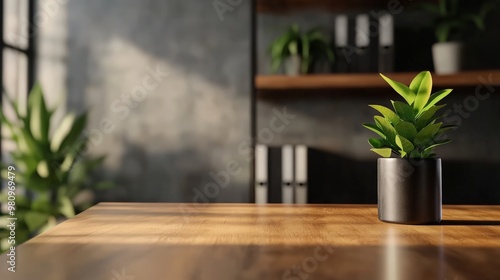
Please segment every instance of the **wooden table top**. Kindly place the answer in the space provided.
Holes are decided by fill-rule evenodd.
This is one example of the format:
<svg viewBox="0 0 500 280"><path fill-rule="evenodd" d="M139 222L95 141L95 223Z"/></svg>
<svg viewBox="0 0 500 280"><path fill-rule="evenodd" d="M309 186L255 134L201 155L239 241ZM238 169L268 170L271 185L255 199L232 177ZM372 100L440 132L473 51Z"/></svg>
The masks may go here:
<svg viewBox="0 0 500 280"><path fill-rule="evenodd" d="M370 205L276 205L228 204L203 204L195 206L190 204L101 203L16 248L17 264L15 273L7 271L7 255L0 256L0 279L100 280L201 279L285 279L294 280L317 279L439 279L443 280L484 279L500 280L500 206L444 206L442 225L422 226L410 226L378 222L376 206Z"/></svg>

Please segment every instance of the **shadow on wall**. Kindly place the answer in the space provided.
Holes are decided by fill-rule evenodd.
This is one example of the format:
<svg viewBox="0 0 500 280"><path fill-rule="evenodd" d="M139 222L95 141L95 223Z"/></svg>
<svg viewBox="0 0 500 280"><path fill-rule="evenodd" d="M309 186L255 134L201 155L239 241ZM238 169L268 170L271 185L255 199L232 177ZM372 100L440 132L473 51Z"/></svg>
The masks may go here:
<svg viewBox="0 0 500 280"><path fill-rule="evenodd" d="M112 132L105 134L94 152L108 155L106 177L116 178L119 184L125 186L126 192L106 195L106 200L145 201L191 201L194 194L192 190L206 183L209 172L223 170L229 159L236 158L244 170L232 180L234 187L217 197L217 201L246 202L249 197L250 170L249 163L241 160L242 155L237 154L238 144L250 137L250 9L246 1L226 14L224 21L220 19L211 1L181 1L88 0L90 1L68 1L68 83L70 95L67 100L71 109L91 108L89 131L99 127L104 120L113 125ZM135 88L143 83L151 69L168 72L169 76L155 87L148 88L143 101L136 102L132 96Z"/></svg>
<svg viewBox="0 0 500 280"><path fill-rule="evenodd" d="M87 78L82 81L79 94L88 87L88 76L94 70L101 70L100 62L106 57L99 57L107 52L121 52L126 46L108 46L114 39L119 38L148 54L151 58L167 62L187 74L195 73L215 84L227 86L250 85L249 74L250 66L248 62L250 55L249 43L250 19L247 5L238 6L221 22L212 2L188 3L180 0L168 1L147 0L143 1L125 0L91 0L87 1L72 1L68 3L68 22L70 37L70 67L84 75L69 80L72 84L83 78ZM131 59L124 56L122 60ZM95 48L90 46L96 44Z"/></svg>

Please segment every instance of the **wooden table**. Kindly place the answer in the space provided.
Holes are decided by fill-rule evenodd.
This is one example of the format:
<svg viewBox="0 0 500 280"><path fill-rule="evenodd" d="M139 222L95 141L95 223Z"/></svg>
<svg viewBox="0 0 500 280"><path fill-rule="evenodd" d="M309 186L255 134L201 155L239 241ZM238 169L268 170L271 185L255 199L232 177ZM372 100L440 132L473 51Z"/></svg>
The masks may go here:
<svg viewBox="0 0 500 280"><path fill-rule="evenodd" d="M443 212L443 225L425 226L409 226L378 222L376 206L346 205L297 206L289 205L214 204L158 204L102 203L31 240L17 249L17 273L7 271L5 254L0 257L1 268L0 279L55 280L139 280L162 279L176 280L187 279L285 279L294 280L317 279L439 279L443 280L484 279L500 280L500 206L445 206Z"/></svg>

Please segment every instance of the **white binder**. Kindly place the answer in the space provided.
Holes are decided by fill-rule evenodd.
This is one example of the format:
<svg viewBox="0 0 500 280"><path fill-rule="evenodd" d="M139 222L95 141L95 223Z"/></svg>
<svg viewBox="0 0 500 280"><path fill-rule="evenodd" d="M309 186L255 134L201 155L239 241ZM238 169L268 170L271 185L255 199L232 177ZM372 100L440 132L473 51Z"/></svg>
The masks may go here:
<svg viewBox="0 0 500 280"><path fill-rule="evenodd" d="M361 14L356 17L356 27L355 40L355 44L357 48L366 48L369 46L370 42L370 32L369 28L370 22L369 15L367 14Z"/></svg>
<svg viewBox="0 0 500 280"><path fill-rule="evenodd" d="M257 144L255 148L255 204L264 204L268 202L268 147L264 145Z"/></svg>
<svg viewBox="0 0 500 280"><path fill-rule="evenodd" d="M335 46L340 48L347 47L348 47L348 19L347 15L338 15L335 19Z"/></svg>
<svg viewBox="0 0 500 280"><path fill-rule="evenodd" d="M354 53L354 48L349 46L349 28L348 16L344 14L338 15L335 19L335 33L334 42L335 46L336 62L336 71L340 73L345 73L350 71L350 65L353 58L352 56Z"/></svg>
<svg viewBox="0 0 500 280"><path fill-rule="evenodd" d="M356 72L369 72L370 68L370 54L369 50L370 42L370 27L369 29L370 22L370 18L368 14L361 14L356 16L355 36L356 66Z"/></svg>
<svg viewBox="0 0 500 280"><path fill-rule="evenodd" d="M380 16L378 20L379 24L379 61L378 70L381 72L392 72L394 67L394 28L393 17L390 13L385 13Z"/></svg>
<svg viewBox="0 0 500 280"><path fill-rule="evenodd" d="M308 201L307 197L308 181L308 150L307 146L303 145L296 145L295 148L295 203L300 204L306 204Z"/></svg>
<svg viewBox="0 0 500 280"><path fill-rule="evenodd" d="M294 203L294 189L293 184L294 178L294 147L291 145L284 145L282 148L282 203L286 204L290 204Z"/></svg>

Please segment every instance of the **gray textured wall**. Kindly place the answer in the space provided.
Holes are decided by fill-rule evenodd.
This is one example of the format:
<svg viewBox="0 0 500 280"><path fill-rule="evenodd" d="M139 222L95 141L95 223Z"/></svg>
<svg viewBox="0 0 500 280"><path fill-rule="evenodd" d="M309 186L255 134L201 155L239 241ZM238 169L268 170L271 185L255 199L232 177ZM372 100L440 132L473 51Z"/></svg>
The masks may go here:
<svg viewBox="0 0 500 280"><path fill-rule="evenodd" d="M155 0L74 0L67 3L68 44L67 59L69 95L68 108L79 110L85 107L90 108L89 135L92 143L90 153L108 155L102 171L104 176L114 180L121 187L106 195L103 199L142 201L193 201L197 189L206 194L204 198L196 197L197 202L205 200L243 202L249 199L250 169L245 141L250 141L250 7L247 0L224 13L221 20L211 1ZM230 185L225 188L215 188L210 173L229 172Z"/></svg>
<svg viewBox="0 0 500 280"><path fill-rule="evenodd" d="M331 189L338 189L337 195L350 202L376 202L376 155L369 151L368 138L373 137L372 133L361 126L362 122L372 122L375 111L366 105L371 104L382 104L390 107L389 98L398 99L397 93L388 88L380 92L364 91L341 93L332 91L332 97L327 97L309 92L290 98L286 98L287 92L281 94L282 98L262 99L257 102L258 131L265 128L274 108L287 106L289 113L297 115L283 131L275 133L271 141L262 141L272 145L295 144L305 144L328 151L337 156L343 168L332 170L337 176L338 180L331 183ZM450 203L491 203L500 204L500 176L498 172L500 165L500 151L497 147L500 137L500 103L499 88L489 89L493 93L483 101L475 97L475 89L457 91L447 100L448 108L454 110L454 105L465 107L463 115L458 110L451 112L447 122L460 125L459 129L448 135L455 141L438 149L439 156L443 158L443 173L444 201ZM334 15L325 12L309 11L288 15L259 15L257 19L258 31L258 71L262 74L269 74L269 56L267 49L271 41L291 24L297 22L305 29L316 26L321 26L332 31L334 22ZM486 42L475 56L488 58L482 60L484 66L496 62L496 68L500 67L500 63L494 50L500 47L498 36L494 36L500 26L500 22L497 18L495 22L490 22L489 31L481 38ZM399 58L408 61L408 57L418 56L426 50L416 46L414 50L399 49ZM407 17L403 14L396 19L401 24L399 28L416 24L411 15ZM395 42L405 41L407 37L400 37ZM484 88L480 91L483 93L488 89Z"/></svg>

